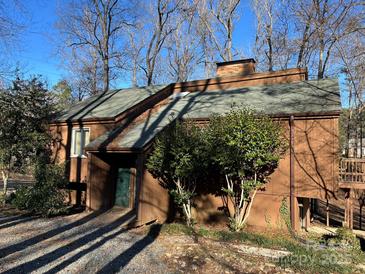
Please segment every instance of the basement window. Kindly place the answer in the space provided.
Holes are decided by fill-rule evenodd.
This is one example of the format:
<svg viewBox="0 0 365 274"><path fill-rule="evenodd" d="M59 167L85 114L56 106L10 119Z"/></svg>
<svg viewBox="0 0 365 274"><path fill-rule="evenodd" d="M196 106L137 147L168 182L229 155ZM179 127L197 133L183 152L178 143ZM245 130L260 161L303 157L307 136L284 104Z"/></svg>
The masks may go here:
<svg viewBox="0 0 365 274"><path fill-rule="evenodd" d="M71 157L86 157L84 154L84 149L87 144L89 144L90 138L90 129L88 128L77 128L72 130L72 134L71 153Z"/></svg>

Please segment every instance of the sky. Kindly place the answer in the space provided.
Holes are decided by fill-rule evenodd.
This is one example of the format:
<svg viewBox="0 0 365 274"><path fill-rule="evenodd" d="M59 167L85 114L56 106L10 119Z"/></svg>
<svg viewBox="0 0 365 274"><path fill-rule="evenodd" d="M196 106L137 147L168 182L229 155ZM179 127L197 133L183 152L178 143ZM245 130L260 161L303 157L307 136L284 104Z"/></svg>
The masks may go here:
<svg viewBox="0 0 365 274"><path fill-rule="evenodd" d="M23 0L20 13L17 8L9 7L13 12L18 14L27 27L21 35L17 44L14 48L9 50L9 56L13 66L17 66L21 68L21 72L26 76L35 75L40 75L47 81L49 88L55 85L58 81L67 76L67 72L62 66L62 61L59 55L57 55L57 31L55 27L57 19L57 10L67 3L68 0ZM236 25L233 37L233 44L241 49L244 56L248 58L254 56L250 51L254 42L255 36L255 19L248 0L243 0L239 8L239 14L240 18ZM344 79L340 75L340 79L342 94L342 101L343 107L347 105L347 97L343 83ZM116 83L115 88L125 88L131 86L131 82L124 79Z"/></svg>
<svg viewBox="0 0 365 274"><path fill-rule="evenodd" d="M22 11L23 20L27 26L23 33L21 35L18 42L18 49L13 53L14 57L13 59L15 64L21 68L23 73L30 75L41 75L46 78L50 85L53 85L67 73L60 67L61 61L56 53L56 47L53 38L56 38L55 23L57 19L56 8L60 1L52 0L28 0L22 2L24 11Z"/></svg>
<svg viewBox="0 0 365 274"><path fill-rule="evenodd" d="M27 0L21 2L23 11L21 15L28 26L20 38L17 48L11 54L14 65L19 65L25 75L41 75L47 80L50 87L56 84L62 77L68 74L61 65L62 61L56 53L57 32L55 28L55 24L57 20L57 9L62 7L68 0ZM243 49L243 54L248 57L251 57L249 50L254 40L255 29L254 16L249 7L249 1L242 1L239 12L240 14L240 19L236 27L233 38L236 45ZM127 81L118 83L119 87L125 87L131 84Z"/></svg>

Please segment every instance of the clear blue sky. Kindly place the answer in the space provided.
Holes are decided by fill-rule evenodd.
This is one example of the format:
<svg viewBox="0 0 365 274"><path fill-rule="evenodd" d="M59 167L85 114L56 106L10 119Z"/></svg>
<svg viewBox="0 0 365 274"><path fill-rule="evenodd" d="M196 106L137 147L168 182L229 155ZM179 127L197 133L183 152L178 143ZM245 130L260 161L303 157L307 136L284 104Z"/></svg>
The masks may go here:
<svg viewBox="0 0 365 274"><path fill-rule="evenodd" d="M14 64L19 63L20 67L23 68L26 74L38 74L42 75L47 79L50 86L54 85L62 76L68 74L60 65L61 61L56 53L55 41L57 41L57 32L55 29L55 23L57 19L57 8L67 3L67 0L28 0L23 2L25 12L24 19L28 24L28 27L22 36L19 45L19 50L13 53L13 58ZM243 49L246 56L250 56L249 49L254 38L255 28L254 21L254 17L249 7L249 1L242 1L240 8L241 18L236 28L234 35L234 44ZM127 86L129 82L121 82L120 86Z"/></svg>

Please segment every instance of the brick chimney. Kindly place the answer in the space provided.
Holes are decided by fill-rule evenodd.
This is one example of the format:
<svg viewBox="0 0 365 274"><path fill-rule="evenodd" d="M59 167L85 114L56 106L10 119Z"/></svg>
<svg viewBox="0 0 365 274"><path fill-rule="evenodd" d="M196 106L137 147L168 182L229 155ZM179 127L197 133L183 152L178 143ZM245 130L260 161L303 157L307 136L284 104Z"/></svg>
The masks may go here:
<svg viewBox="0 0 365 274"><path fill-rule="evenodd" d="M252 58L248 59L237 60L233 61L223 62L216 63L217 67L217 77L238 76L244 76L252 74L255 72L255 65L256 61Z"/></svg>

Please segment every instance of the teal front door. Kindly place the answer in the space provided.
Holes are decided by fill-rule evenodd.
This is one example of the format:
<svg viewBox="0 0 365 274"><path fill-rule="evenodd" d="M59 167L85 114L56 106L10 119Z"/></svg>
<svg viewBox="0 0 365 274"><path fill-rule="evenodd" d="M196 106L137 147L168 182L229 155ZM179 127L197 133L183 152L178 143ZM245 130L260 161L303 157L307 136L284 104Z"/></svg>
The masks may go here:
<svg viewBox="0 0 365 274"><path fill-rule="evenodd" d="M117 179L116 184L115 205L118 206L125 207L123 208L128 208L130 203L130 190L131 172L129 168L119 168L118 171Z"/></svg>

